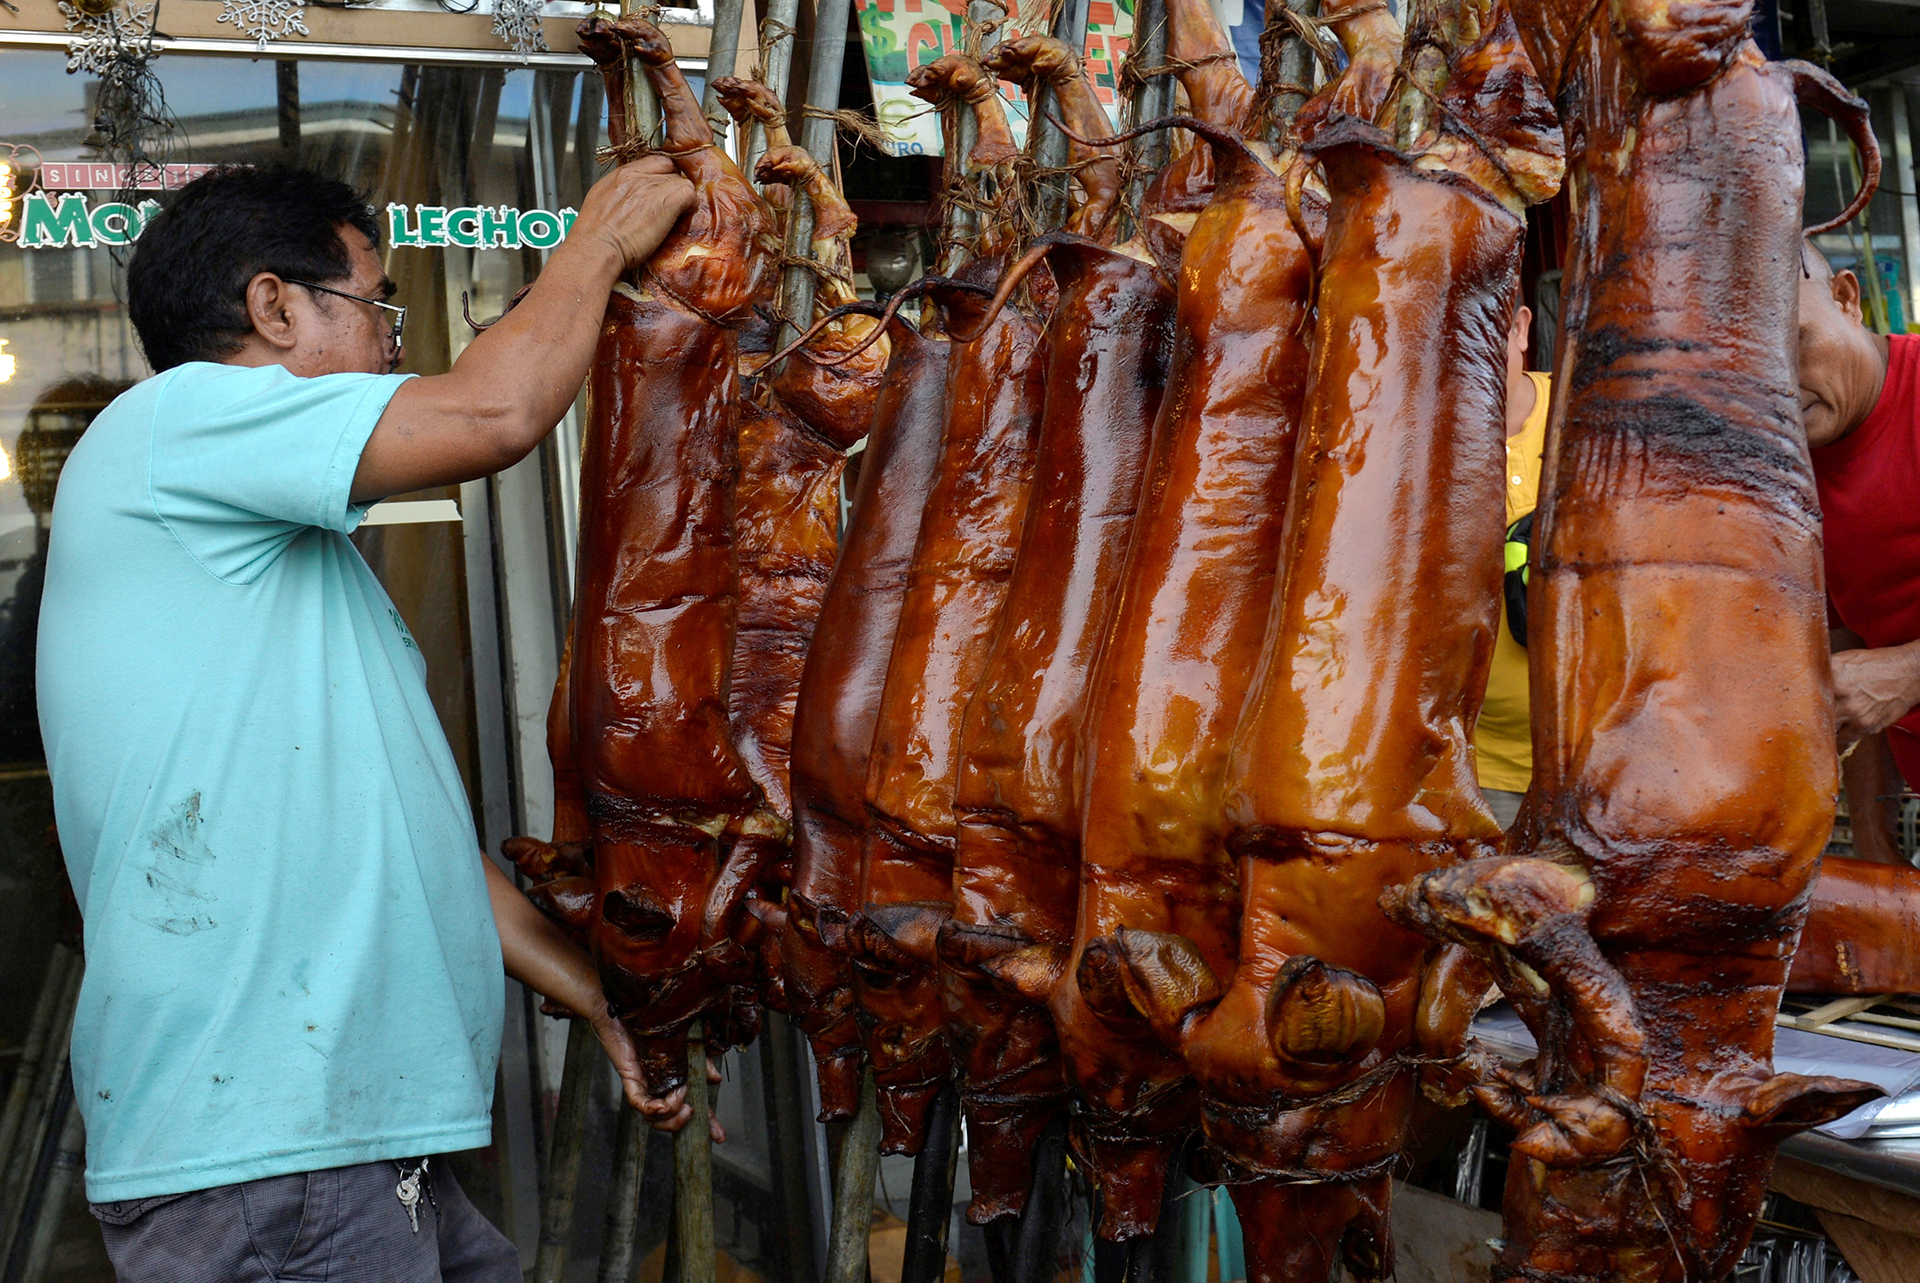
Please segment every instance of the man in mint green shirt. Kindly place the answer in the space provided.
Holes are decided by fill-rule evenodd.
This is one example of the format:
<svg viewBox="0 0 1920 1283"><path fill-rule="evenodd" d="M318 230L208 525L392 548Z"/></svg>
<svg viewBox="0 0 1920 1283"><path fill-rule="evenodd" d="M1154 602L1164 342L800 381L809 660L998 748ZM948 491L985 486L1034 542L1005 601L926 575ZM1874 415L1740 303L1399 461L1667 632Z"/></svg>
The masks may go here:
<svg viewBox="0 0 1920 1283"><path fill-rule="evenodd" d="M588 371L606 298L621 272L645 261L691 202L691 188L657 159L617 169L592 190L570 235L521 304L439 377L397 377L400 339L370 211L344 185L285 168L219 171L193 184L142 234L129 273L129 312L156 373L99 415L67 461L57 496L40 624L38 695L62 845L85 919L86 973L73 1028L73 1078L88 1137L87 1186L121 1279L518 1279L517 1257L427 1156L487 1144L506 973L593 1022L634 1100L658 1126L678 1127L689 1114L682 1096L650 1098L627 1036L607 1012L593 966L480 854L465 791L424 685L425 665L400 616L347 537L375 499L483 476L520 460L558 423Z"/></svg>

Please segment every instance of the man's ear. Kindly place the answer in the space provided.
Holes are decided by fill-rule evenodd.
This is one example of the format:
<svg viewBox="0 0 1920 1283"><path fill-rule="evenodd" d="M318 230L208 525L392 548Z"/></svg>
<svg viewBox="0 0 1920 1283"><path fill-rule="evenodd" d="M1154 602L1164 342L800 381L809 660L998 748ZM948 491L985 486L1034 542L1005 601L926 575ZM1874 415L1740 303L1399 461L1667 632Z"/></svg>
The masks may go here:
<svg viewBox="0 0 1920 1283"><path fill-rule="evenodd" d="M1860 282L1853 270L1841 270L1831 277L1831 293L1836 303L1846 315L1859 322L1862 318Z"/></svg>
<svg viewBox="0 0 1920 1283"><path fill-rule="evenodd" d="M275 348L284 351L291 351L297 344L291 301L291 286L272 273L261 273L250 279L245 296L248 319L253 330L265 341Z"/></svg>
<svg viewBox="0 0 1920 1283"><path fill-rule="evenodd" d="M1519 368L1519 363L1523 360L1526 347L1530 339L1533 313L1530 307L1523 303L1516 307L1509 333L1508 346L1510 369Z"/></svg>

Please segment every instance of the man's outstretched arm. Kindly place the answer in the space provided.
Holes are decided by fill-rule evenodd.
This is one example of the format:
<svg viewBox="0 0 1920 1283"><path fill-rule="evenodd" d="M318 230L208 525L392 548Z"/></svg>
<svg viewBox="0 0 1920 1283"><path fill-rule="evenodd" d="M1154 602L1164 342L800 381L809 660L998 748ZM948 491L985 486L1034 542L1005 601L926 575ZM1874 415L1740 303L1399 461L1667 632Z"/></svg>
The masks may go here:
<svg viewBox="0 0 1920 1283"><path fill-rule="evenodd" d="M663 1097L650 1096L633 1042L622 1024L610 1015L596 969L589 956L576 946L524 896L502 869L482 855L489 894L507 975L591 1023L622 1081L627 1100L656 1128L673 1132L682 1128L692 1115L684 1086ZM716 1119L710 1125L716 1142L725 1137Z"/></svg>
<svg viewBox="0 0 1920 1283"><path fill-rule="evenodd" d="M608 296L622 272L647 261L693 202L693 189L664 157L646 157L614 170L591 189L567 239L556 249L522 302L470 344L446 374L409 380L394 394L362 453L351 491L354 502L364 502L427 487L452 484L491 474L519 461L553 430L577 395L592 361Z"/></svg>

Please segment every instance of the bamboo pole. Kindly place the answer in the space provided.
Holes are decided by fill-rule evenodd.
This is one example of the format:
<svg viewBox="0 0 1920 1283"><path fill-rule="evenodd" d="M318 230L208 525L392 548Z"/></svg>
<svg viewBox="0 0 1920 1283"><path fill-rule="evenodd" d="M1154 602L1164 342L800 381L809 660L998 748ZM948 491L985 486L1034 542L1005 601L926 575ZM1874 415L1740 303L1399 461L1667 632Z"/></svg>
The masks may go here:
<svg viewBox="0 0 1920 1283"><path fill-rule="evenodd" d="M597 1069L597 1040L588 1021L576 1019L570 1022L557 1111L547 1155L539 1241L531 1283L561 1283L572 1233L574 1206L588 1097Z"/></svg>
<svg viewBox="0 0 1920 1283"><path fill-rule="evenodd" d="M1013 1283L1047 1283L1054 1278L1058 1247L1068 1203L1066 1159L1067 1141L1067 1116L1063 1113L1051 1120L1040 1134L1034 1157L1034 1177L1026 1209L1020 1218L1011 1262Z"/></svg>
<svg viewBox="0 0 1920 1283"><path fill-rule="evenodd" d="M828 111L837 110L846 49L850 0L816 0L813 49L808 64L808 82L804 104ZM816 285L815 277L805 266L794 264L785 269L781 290L781 310L787 318L781 325L776 347L784 347L797 336L796 324L803 326L811 322ZM814 210L804 190L796 186L792 194L786 233L786 248L789 258L807 258L814 226ZM800 143L827 173L835 172L836 128L832 120L804 116L798 131Z"/></svg>
<svg viewBox="0 0 1920 1283"><path fill-rule="evenodd" d="M799 0L770 0L761 34L761 55L766 83L783 105L787 100ZM756 122L749 131L743 170L751 175L759 157L767 149L764 125Z"/></svg>
<svg viewBox="0 0 1920 1283"><path fill-rule="evenodd" d="M1056 93L1052 86L1041 83L1029 105L1029 150L1043 171L1062 171L1070 159L1067 139L1053 119L1057 114ZM1038 213L1042 229L1050 232L1065 223L1069 210L1070 177L1065 172L1045 172L1039 182ZM1084 57L1088 20L1088 0L1061 0L1050 33L1080 56Z"/></svg>
<svg viewBox="0 0 1920 1283"><path fill-rule="evenodd" d="M735 75L738 58L739 35L744 12L744 0L715 0L713 26L706 70L704 74L702 111L714 132L717 142L726 139L732 122L713 87L715 79Z"/></svg>
<svg viewBox="0 0 1920 1283"><path fill-rule="evenodd" d="M1136 4L1134 41L1128 57L1150 68L1165 65L1168 47L1168 31L1164 0L1141 0ZM1166 131L1162 130L1139 137L1129 144L1135 167L1126 200L1128 210L1137 210L1154 176L1167 162L1171 146ZM1133 123L1143 123L1169 113L1173 100L1174 78L1165 74L1146 79L1133 102Z"/></svg>
<svg viewBox="0 0 1920 1283"><path fill-rule="evenodd" d="M631 1283L634 1273L634 1259L642 1182L651 1130L642 1116L623 1096L617 1116L613 1161L597 1278L600 1283Z"/></svg>
<svg viewBox="0 0 1920 1283"><path fill-rule="evenodd" d="M675 1183L674 1214L679 1260L677 1283L714 1283L716 1265L712 1203L711 1098L706 1073L706 1048L700 1025L696 1024L690 1033L688 1048L687 1098L692 1107L692 1116L675 1138Z"/></svg>
<svg viewBox="0 0 1920 1283"><path fill-rule="evenodd" d="M770 1126L770 1167L780 1205L781 1240L776 1261L783 1278L808 1283L819 1278L809 1206L805 1129L813 1124L802 1102L804 1098L798 1071L798 1040L793 1026L783 1015L769 1010L760 1038L765 1110Z"/></svg>
<svg viewBox="0 0 1920 1283"><path fill-rule="evenodd" d="M1286 38L1282 46L1277 67L1278 79L1281 85L1307 87L1313 72L1313 53L1306 41L1295 35ZM1306 101L1306 95L1290 89L1277 93L1268 107L1262 133L1269 145L1278 148L1283 144L1292 121ZM1266 26L1270 34L1276 25L1288 26L1283 10L1289 9L1308 18L1318 17L1319 0L1267 0ZM1262 90L1270 88L1263 83Z"/></svg>
<svg viewBox="0 0 1920 1283"><path fill-rule="evenodd" d="M863 1078L859 1107L846 1133L840 1153L825 1283L865 1283L868 1267L868 1249L873 1217L873 1190L878 1170L881 1127L874 1080L870 1070Z"/></svg>

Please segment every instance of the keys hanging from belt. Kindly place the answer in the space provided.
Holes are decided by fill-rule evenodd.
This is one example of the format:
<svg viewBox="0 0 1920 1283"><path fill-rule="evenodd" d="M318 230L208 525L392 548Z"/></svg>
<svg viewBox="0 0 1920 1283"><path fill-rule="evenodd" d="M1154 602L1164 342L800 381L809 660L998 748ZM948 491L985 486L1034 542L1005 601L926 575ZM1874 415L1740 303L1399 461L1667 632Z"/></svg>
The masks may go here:
<svg viewBox="0 0 1920 1283"><path fill-rule="evenodd" d="M423 1191L429 1205L437 1211L437 1205L427 1173L430 1159L422 1156L410 1169L408 1161L396 1160L396 1165L402 1176L395 1189L396 1196L406 1212L413 1234L419 1231L418 1210Z"/></svg>

